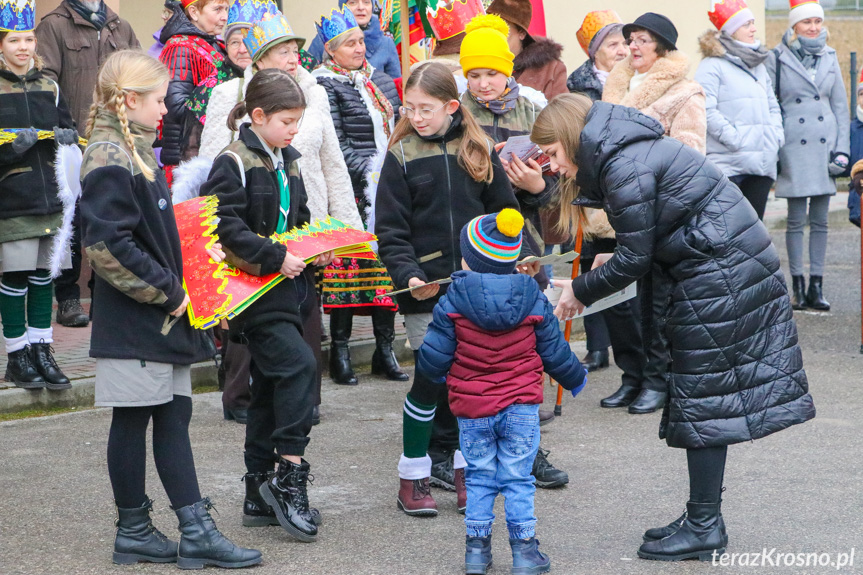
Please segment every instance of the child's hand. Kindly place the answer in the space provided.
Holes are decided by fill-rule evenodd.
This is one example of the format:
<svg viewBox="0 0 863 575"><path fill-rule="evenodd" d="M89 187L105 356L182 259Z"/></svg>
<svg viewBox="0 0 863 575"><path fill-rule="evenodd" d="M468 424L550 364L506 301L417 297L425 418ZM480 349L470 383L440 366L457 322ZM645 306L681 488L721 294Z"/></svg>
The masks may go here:
<svg viewBox="0 0 863 575"><path fill-rule="evenodd" d="M535 277L539 272L541 268L541 264L537 261L527 263L523 264L517 264L517 269L518 273L528 275L531 277Z"/></svg>
<svg viewBox="0 0 863 575"><path fill-rule="evenodd" d="M427 283L415 277L409 280L408 286L412 288L414 287L425 286L410 292L413 297L419 301L422 301L436 296L440 289L440 284L425 285Z"/></svg>
<svg viewBox="0 0 863 575"><path fill-rule="evenodd" d="M313 260L312 265L320 267L325 267L331 264L335 256L334 249L330 251L319 255Z"/></svg>
<svg viewBox="0 0 863 575"><path fill-rule="evenodd" d="M559 320L569 320L583 311L585 307L574 295L572 287L572 282L568 280L550 280L555 287L564 289L554 313Z"/></svg>
<svg viewBox="0 0 863 575"><path fill-rule="evenodd" d="M222 245L219 243L215 243L212 247L206 250L206 252L215 263L220 263L226 259L226 254L222 249Z"/></svg>
<svg viewBox="0 0 863 575"><path fill-rule="evenodd" d="M285 258L281 267L280 272L283 275L288 278L293 279L300 275L306 266L306 263L302 260L289 252L286 252Z"/></svg>
<svg viewBox="0 0 863 575"><path fill-rule="evenodd" d="M595 256L594 262L592 265L591 270L594 270L600 267L609 261L613 255L612 253L603 253Z"/></svg>
<svg viewBox="0 0 863 575"><path fill-rule="evenodd" d="M501 142L494 145L494 150L498 153L505 147L506 143L505 141L503 142Z"/></svg>
<svg viewBox="0 0 863 575"><path fill-rule="evenodd" d="M526 191L534 195L542 193L546 187L546 183L542 176L542 169L536 161L531 158L526 165L521 159L513 156L511 163L502 159L502 164L513 186Z"/></svg>
<svg viewBox="0 0 863 575"><path fill-rule="evenodd" d="M180 318L185 312L187 308L190 303L190 298L187 292L181 305L177 309L170 313L171 316Z"/></svg>

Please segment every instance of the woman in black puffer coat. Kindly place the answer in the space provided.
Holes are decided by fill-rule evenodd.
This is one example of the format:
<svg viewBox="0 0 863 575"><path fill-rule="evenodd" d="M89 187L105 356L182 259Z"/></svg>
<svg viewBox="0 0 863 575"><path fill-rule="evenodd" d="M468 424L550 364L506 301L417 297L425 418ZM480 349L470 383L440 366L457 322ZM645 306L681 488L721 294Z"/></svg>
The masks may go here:
<svg viewBox="0 0 863 575"><path fill-rule="evenodd" d="M332 18L345 20L352 28L330 39L319 25L319 35L325 42L324 64L312 73L327 93L334 125L351 179L355 197L364 225L368 227L368 215L374 199L366 196L367 175L376 156L385 154L401 102L394 81L381 70L373 68L367 61L363 34L349 10L333 12ZM385 292L392 291L392 281L379 260L350 260L337 258L323 273L323 308L330 316L330 333L332 340L330 359L330 376L336 384L356 385L358 381L352 369L348 344L351 335L353 315L358 314L371 315L377 348L372 360L372 373L396 381L406 381L410 377L399 368L392 346L395 336L394 328L396 304Z"/></svg>
<svg viewBox="0 0 863 575"><path fill-rule="evenodd" d="M808 386L791 305L778 257L767 230L737 187L700 153L664 135L663 127L655 120L631 108L591 102L582 95L564 95L554 100L539 116L531 136L552 159L562 176L561 207L569 225L578 220L580 207L604 208L617 235L618 245L612 258L600 267L560 286L565 288L556 312L562 318L652 273L654 285L668 286L669 300L659 319L672 359L668 374L669 403L664 412L659 434L670 446L687 449L691 493L686 515L666 527L648 530L638 556L660 560L709 559L714 551L723 553L728 540L720 510L720 495L728 445L758 439L815 417L815 410Z"/></svg>

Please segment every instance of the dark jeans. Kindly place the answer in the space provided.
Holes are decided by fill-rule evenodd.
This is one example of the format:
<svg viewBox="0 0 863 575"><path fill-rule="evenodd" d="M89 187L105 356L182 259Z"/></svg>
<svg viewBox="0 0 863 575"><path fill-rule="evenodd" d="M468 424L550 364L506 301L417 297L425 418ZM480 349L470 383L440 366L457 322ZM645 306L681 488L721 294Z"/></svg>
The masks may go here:
<svg viewBox="0 0 863 575"><path fill-rule="evenodd" d="M226 336L222 344L223 362L223 367L225 371L225 384L222 398L223 406L228 409L237 410L247 409L251 400L250 377L250 370L251 356L246 345L231 341Z"/></svg>
<svg viewBox="0 0 863 575"><path fill-rule="evenodd" d="M308 436L312 426L313 397L316 365L313 352L303 339L297 326L287 321L277 321L254 327L245 334L251 356L252 396L246 429L245 460L248 471L253 473L271 471L275 460L274 449L279 455L302 456L309 441Z"/></svg>
<svg viewBox="0 0 863 575"><path fill-rule="evenodd" d="M313 391L313 405L318 406L321 404L322 367L322 330L320 300L320 294L316 293L312 296L306 297L301 306L301 312L303 323L302 335L304 340L312 350L314 359L316 364L315 383ZM313 280L308 285L314 285Z"/></svg>
<svg viewBox="0 0 863 575"><path fill-rule="evenodd" d="M759 218L763 219L770 190L774 182L774 180L766 176L746 175L739 175L728 178L740 189L744 196L754 208Z"/></svg>
<svg viewBox="0 0 863 575"><path fill-rule="evenodd" d="M80 227L80 216L77 206L73 220L73 235L71 241L71 268L63 270L59 276L54 280L55 296L58 302L80 299L80 289L78 282L81 273L82 255L82 249Z"/></svg>
<svg viewBox="0 0 863 575"><path fill-rule="evenodd" d="M641 306L650 305L653 309L649 337L644 343L646 348L646 364L643 372L642 387L650 390L668 392L667 374L670 362L670 356L667 346L667 341L661 330L660 322L670 295L667 282L655 280L652 273L639 280L639 291L642 295L639 302ZM644 295L647 291L645 282L652 282L652 300L647 302Z"/></svg>

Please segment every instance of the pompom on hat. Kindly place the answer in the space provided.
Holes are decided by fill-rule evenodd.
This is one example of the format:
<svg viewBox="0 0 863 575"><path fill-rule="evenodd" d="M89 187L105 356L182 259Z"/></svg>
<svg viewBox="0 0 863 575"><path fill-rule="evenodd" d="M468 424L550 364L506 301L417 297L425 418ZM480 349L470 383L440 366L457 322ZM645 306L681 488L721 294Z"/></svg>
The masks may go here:
<svg viewBox="0 0 863 575"><path fill-rule="evenodd" d="M713 24L720 32L725 31L728 35L732 35L744 25L756 18L744 0L714 0L712 3L712 9L708 13L709 18Z"/></svg>
<svg viewBox="0 0 863 575"><path fill-rule="evenodd" d="M789 27L793 28L797 23L810 18L819 18L824 19L825 15L824 11L818 0L790 0Z"/></svg>
<svg viewBox="0 0 863 575"><path fill-rule="evenodd" d="M460 238L460 244L462 255L470 269L475 272L508 275L514 272L521 251L524 220L522 216L517 210L506 208L500 212L475 218L463 227Z"/></svg>
<svg viewBox="0 0 863 575"><path fill-rule="evenodd" d="M465 76L473 69L493 69L509 77L513 73L515 55L510 51L508 42L509 28L505 21L497 15L490 14L478 16L471 20L465 28L466 34L462 42L460 56L460 64Z"/></svg>
<svg viewBox="0 0 863 575"><path fill-rule="evenodd" d="M623 25L623 22L618 14L612 10L604 10L602 11L594 11L587 14L580 29L576 33L577 40L585 53L593 60L596 52L608 34L615 30L620 31Z"/></svg>

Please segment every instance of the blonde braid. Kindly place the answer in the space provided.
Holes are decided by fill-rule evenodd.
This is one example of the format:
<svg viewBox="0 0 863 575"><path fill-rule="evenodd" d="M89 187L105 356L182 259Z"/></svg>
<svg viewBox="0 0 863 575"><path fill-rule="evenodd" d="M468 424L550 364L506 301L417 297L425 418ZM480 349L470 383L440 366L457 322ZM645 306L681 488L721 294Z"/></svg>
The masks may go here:
<svg viewBox="0 0 863 575"><path fill-rule="evenodd" d="M127 115L125 103L125 94L120 88L115 88L114 105L118 119L119 119L124 138L127 144L131 150L135 161L147 181L153 182L155 179L154 171L148 166L144 162L138 153L135 144L135 139L130 130Z"/></svg>
<svg viewBox="0 0 863 575"><path fill-rule="evenodd" d="M97 84L94 88L93 95L93 102L90 107L87 121L86 121L84 138L88 139L91 137L93 129L94 129L95 121L99 109L102 105L100 92Z"/></svg>

